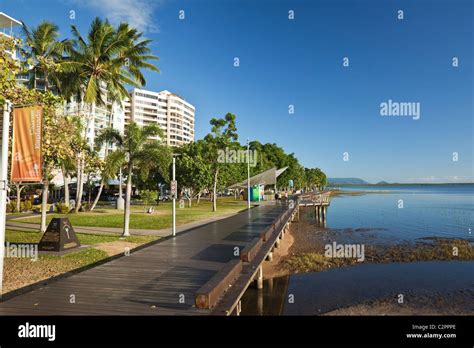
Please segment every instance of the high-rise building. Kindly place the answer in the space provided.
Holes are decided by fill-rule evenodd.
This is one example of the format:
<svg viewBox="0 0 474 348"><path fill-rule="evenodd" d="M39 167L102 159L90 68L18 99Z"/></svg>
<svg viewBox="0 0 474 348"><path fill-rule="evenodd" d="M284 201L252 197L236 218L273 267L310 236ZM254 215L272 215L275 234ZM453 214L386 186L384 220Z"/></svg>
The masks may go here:
<svg viewBox="0 0 474 348"><path fill-rule="evenodd" d="M66 114L71 115L79 115L84 121L85 135L90 146L94 146L96 137L100 132L103 129L111 127L117 130L121 133L124 131L125 119L124 109L120 103L114 102L107 97L107 92L104 85L102 86L105 96L105 102L101 105L96 105L93 107L89 104L84 103L73 98L66 104ZM105 145L99 153L100 156L104 155ZM113 149L113 145L109 145L109 149Z"/></svg>
<svg viewBox="0 0 474 348"><path fill-rule="evenodd" d="M179 96L166 90L155 92L134 88L130 93L131 99L124 102L125 114L125 123L126 125L133 121L142 126L150 124L157 124L163 130L164 140L168 146L179 146L194 141L194 129L195 107Z"/></svg>

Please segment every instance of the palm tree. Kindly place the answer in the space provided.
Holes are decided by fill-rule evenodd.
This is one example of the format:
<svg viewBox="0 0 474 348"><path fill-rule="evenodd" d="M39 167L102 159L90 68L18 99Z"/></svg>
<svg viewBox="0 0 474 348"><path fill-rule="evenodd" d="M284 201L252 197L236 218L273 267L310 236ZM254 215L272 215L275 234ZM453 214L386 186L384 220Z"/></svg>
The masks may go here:
<svg viewBox="0 0 474 348"><path fill-rule="evenodd" d="M30 88L37 89L37 80L42 79L45 85L44 90L46 91L50 90L52 79L57 87L58 85L58 77L57 70L61 63L64 53L70 49L71 45L71 41L67 39L58 42L59 36L58 26L53 23L46 21L42 21L37 27L30 29L27 25L23 23L23 33L26 39L27 48L25 53L27 61L30 66L30 78L29 82Z"/></svg>
<svg viewBox="0 0 474 348"><path fill-rule="evenodd" d="M54 79L56 86L58 85L57 72L61 63L63 53L68 50L71 44L69 40L58 41L59 35L58 27L51 22L43 21L35 28L30 30L23 22L23 32L26 39L25 41L27 46L25 53L27 61L30 66L30 78L29 83L31 88L37 89L37 80L41 78L44 82L44 91L47 92L50 90L50 81ZM49 191L49 184L48 173L45 172L43 182L41 210L41 225L40 229L43 233L46 229L46 213Z"/></svg>
<svg viewBox="0 0 474 348"><path fill-rule="evenodd" d="M110 178L111 179L116 177L118 171L125 161L125 157L123 151L111 151L106 158L100 171L101 181L98 193L90 209L91 212L96 206L99 200L102 193L104 187Z"/></svg>
<svg viewBox="0 0 474 348"><path fill-rule="evenodd" d="M124 135L110 129L104 131L103 136L116 144L117 148L113 153L117 153L121 152L126 164L126 173L127 178L125 203L123 236L129 236L130 212L130 208L132 188L132 178L135 173L135 169L138 169L138 174L143 178L148 177L151 168L157 168L159 173L165 178L169 178L169 167L171 163L171 149L160 140L151 139L156 136L163 140L162 130L156 125L149 125L142 127L138 126L135 122L131 122L126 129Z"/></svg>
<svg viewBox="0 0 474 348"><path fill-rule="evenodd" d="M70 55L64 63L64 81L68 81L64 88L65 97L78 96L89 108L89 116L86 121L88 125L93 121L91 116L95 114L96 105L103 105L107 97L112 98L113 102L120 101L129 96L126 86L142 87L146 82L141 70L145 68L159 72L158 68L148 61L159 58L149 53L152 51L149 47L151 40L141 40L142 34L135 29L131 28L126 24L121 24L116 30L108 21L95 18L91 24L87 38L82 36L76 26L72 25L73 43ZM82 193L82 177L84 162L78 160L78 203L76 207L76 212L80 209Z"/></svg>
<svg viewBox="0 0 474 348"><path fill-rule="evenodd" d="M102 167L100 175L101 176L101 180L98 193L90 209L92 211L96 206L101 195L102 191L108 180L114 178L124 162L125 158L123 151L114 151L109 154L108 149L108 145L111 143L115 143L120 150L122 147L122 137L120 133L115 129L111 128L106 128L96 137L95 142L96 151L99 151L105 143L105 151L103 167Z"/></svg>

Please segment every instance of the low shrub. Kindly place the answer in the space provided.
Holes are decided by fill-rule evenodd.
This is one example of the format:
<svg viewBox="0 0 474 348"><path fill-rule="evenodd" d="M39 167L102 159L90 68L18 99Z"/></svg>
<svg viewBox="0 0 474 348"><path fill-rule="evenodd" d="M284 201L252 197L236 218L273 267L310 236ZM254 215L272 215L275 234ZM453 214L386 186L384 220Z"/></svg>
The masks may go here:
<svg viewBox="0 0 474 348"><path fill-rule="evenodd" d="M61 214L67 214L69 212L69 208L68 207L65 203L56 203L55 208L56 206L56 211Z"/></svg>
<svg viewBox="0 0 474 348"><path fill-rule="evenodd" d="M31 200L26 200L22 203L24 203L24 211L31 211L32 209L32 204Z"/></svg>

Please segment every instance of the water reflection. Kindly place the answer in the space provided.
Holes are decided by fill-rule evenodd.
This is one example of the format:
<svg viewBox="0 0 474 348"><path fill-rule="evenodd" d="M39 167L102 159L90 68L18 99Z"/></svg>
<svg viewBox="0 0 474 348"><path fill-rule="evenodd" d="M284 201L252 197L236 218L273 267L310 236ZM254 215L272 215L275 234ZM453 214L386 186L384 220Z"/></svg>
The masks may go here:
<svg viewBox="0 0 474 348"><path fill-rule="evenodd" d="M474 262L468 261L429 261L427 262L376 264L367 264L330 270L323 272L300 274L265 280L263 290L248 289L242 300L242 315L313 315L322 314L337 309L383 298L391 297L395 298L398 293L411 294L421 294L425 293L434 294L442 298L447 292L463 289L474 290ZM466 304L466 310L474 310L474 301ZM294 303L289 303L289 295L294 296Z"/></svg>
<svg viewBox="0 0 474 348"><path fill-rule="evenodd" d="M242 315L281 315L283 312L284 304L289 283L289 276L280 277L264 280L264 288L259 290L253 287L248 289L242 298Z"/></svg>

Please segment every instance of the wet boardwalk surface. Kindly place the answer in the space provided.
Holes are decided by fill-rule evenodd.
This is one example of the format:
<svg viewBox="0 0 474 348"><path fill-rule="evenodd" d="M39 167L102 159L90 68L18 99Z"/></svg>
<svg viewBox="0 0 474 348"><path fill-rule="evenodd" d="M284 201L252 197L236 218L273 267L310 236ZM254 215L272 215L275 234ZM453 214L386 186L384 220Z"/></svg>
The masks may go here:
<svg viewBox="0 0 474 348"><path fill-rule="evenodd" d="M235 254L236 248L242 249L286 209L280 205L269 204L259 206L225 219L213 222L168 239L102 265L51 283L40 288L0 303L0 315L190 315L209 314L209 310L199 310L194 307L195 294L197 290L216 274L229 261L240 256Z"/></svg>

